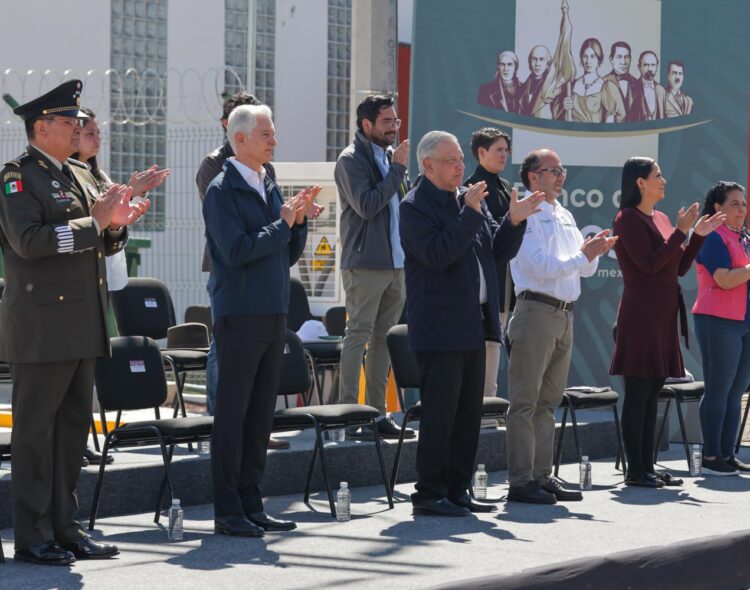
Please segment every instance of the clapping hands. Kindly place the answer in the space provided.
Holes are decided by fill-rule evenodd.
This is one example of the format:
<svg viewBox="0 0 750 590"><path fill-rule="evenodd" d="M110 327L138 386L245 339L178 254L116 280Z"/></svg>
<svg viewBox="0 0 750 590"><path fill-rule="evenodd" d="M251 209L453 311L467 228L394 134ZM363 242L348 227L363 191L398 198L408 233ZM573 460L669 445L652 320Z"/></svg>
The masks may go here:
<svg viewBox="0 0 750 590"><path fill-rule="evenodd" d="M295 224L303 224L308 213L316 217L322 212L323 207L319 206L314 203L314 199L323 188L319 186L312 186L304 189L284 203L281 208L281 218L291 227Z"/></svg>

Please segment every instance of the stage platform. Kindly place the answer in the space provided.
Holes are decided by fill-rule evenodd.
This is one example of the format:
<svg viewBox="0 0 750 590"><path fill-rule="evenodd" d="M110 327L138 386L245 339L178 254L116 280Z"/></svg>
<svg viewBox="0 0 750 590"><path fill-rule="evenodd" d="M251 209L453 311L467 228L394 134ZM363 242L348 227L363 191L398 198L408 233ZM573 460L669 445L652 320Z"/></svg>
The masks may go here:
<svg viewBox="0 0 750 590"><path fill-rule="evenodd" d="M243 539L212 535L213 514L211 505L188 506L185 517L185 539L180 542L168 542L164 528L154 524L150 512L104 518L98 521L95 536L117 543L123 553L112 561L80 562L69 568L31 566L10 561L0 565L3 586L14 590L48 588L77 589L81 587L147 589L234 587L301 589L323 588L398 589L425 588L482 576L507 574L573 559L612 554L643 547L680 542L750 528L746 509L750 477L688 478L681 445L672 445L661 464L687 479L684 487L659 489L625 488L611 458L596 460L593 466L594 489L586 494L583 502L541 506L501 503L497 513L454 519L412 516L408 498L412 485L398 484L396 509L388 511L379 485L353 488L352 520L342 524L331 520L324 497L318 493L310 507L303 505L299 492L267 498L266 507L270 513L294 519L300 527L295 532L270 534L262 539ZM491 495L505 495L507 488L507 472L495 469L490 473ZM564 465L562 475L570 481L577 480L577 464ZM6 555L12 556L11 530L1 531ZM711 580L696 579L696 588L716 589ZM654 587L670 588L669 579L653 579ZM483 449L497 435L483 435ZM743 448L740 457L750 462L750 449ZM143 486L142 494L151 498L151 488ZM617 579L602 587L619 588Z"/></svg>

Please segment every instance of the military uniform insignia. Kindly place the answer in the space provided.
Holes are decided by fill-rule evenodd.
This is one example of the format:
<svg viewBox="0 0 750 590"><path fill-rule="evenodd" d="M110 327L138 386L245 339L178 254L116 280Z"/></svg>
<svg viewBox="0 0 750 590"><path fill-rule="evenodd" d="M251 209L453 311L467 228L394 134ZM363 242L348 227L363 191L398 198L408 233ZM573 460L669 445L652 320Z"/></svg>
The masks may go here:
<svg viewBox="0 0 750 590"><path fill-rule="evenodd" d="M17 179L9 180L4 182L4 192L6 196L14 194L23 192L23 184L21 178Z"/></svg>
<svg viewBox="0 0 750 590"><path fill-rule="evenodd" d="M42 160L38 160L37 163L40 167L46 170L48 170L48 167L46 163Z"/></svg>
<svg viewBox="0 0 750 590"><path fill-rule="evenodd" d="M58 189L61 187L60 183L56 180L52 180L51 184L53 188Z"/></svg>

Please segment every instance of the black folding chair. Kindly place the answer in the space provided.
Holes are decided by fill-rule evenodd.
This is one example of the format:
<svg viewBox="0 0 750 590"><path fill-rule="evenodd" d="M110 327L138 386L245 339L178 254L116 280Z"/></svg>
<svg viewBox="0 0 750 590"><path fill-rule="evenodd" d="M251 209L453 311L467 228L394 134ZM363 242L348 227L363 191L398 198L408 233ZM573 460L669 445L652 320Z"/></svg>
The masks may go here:
<svg viewBox="0 0 750 590"><path fill-rule="evenodd" d="M326 463L326 452L323 442L323 435L326 431L370 424L375 428L375 421L379 416L379 410L366 405L350 404L328 404L284 409L277 411L274 417L274 432L309 429L315 429L315 442L309 466L304 495L304 502L309 504L311 482L316 461L319 457L332 517L336 518L336 509ZM307 390L311 381L302 341L293 331L287 330L287 344L282 363L281 379L278 395L293 395ZM375 446L389 507L393 509L393 500L379 437L375 437Z"/></svg>
<svg viewBox="0 0 750 590"><path fill-rule="evenodd" d="M341 341L316 340L316 341L304 341L304 347L307 352L307 357L312 367L313 372L315 389L318 395L319 403L323 403L323 392L327 371L332 370L334 374L334 379L340 365L340 358L343 345ZM292 278L290 282L290 301L287 325L290 330L296 333L307 320L316 319L311 312L307 295L302 282L296 278ZM334 331L329 333L342 336L341 327L341 316L343 312L345 322L345 309L339 307L328 310L326 317ZM310 403L311 394L305 402Z"/></svg>
<svg viewBox="0 0 750 590"><path fill-rule="evenodd" d="M659 394L658 400L665 403L663 416L657 437L654 450L654 462L657 462L661 444L664 435L667 418L672 402L674 402L676 409L681 432L682 441L688 466L692 463L684 417L683 408L683 403L699 403L704 393L704 381L694 381L692 382L686 382L666 383Z"/></svg>
<svg viewBox="0 0 750 590"><path fill-rule="evenodd" d="M408 422L419 419L422 409L421 402L417 402L406 410L403 397L403 389L409 387L420 388L420 375L416 355L409 349L408 340L408 325L399 324L390 329L386 338L400 405L405 410L391 474L391 489L393 489L398 475L406 428ZM488 398L483 398L482 419L489 419L505 418L509 405L508 401L500 397ZM484 501L494 502L493 498Z"/></svg>
<svg viewBox="0 0 750 590"><path fill-rule="evenodd" d="M176 325L174 308L168 288L162 281L154 278L132 277L125 288L111 294L113 308L120 336L146 336L157 340L167 338L169 329ZM188 371L205 371L207 361L208 343L198 348L166 348L161 350L164 361L175 375L177 402L174 408L173 417L178 416L178 410L186 417L186 412L183 395L185 381Z"/></svg>
<svg viewBox="0 0 750 590"><path fill-rule="evenodd" d="M95 376L103 428L106 430L106 411L117 411L118 415L114 429L105 433L101 461L92 504L88 528L93 531L97 513L108 453L113 448L160 446L164 468L164 475L156 504L154 522L159 522L165 488L169 491L170 498L175 497L170 466L175 445L210 440L213 426L213 418L209 416L160 419L159 407L167 398L167 382L161 352L157 343L149 337L132 336L111 338L112 357L97 360ZM154 408L155 419L120 424L121 411Z"/></svg>
<svg viewBox="0 0 750 590"><path fill-rule="evenodd" d="M554 476L558 476L562 453L568 414L570 414L578 462L582 461L582 453L578 433L578 426L576 410L608 408L612 409L618 448L618 453L616 461L616 469L618 468L621 460L623 465L623 474L626 470L626 462L623 444L619 415L617 407L619 397L618 393L608 387L596 387L581 386L566 389L563 395L563 399L560 405L563 409L560 433L557 444L554 467Z"/></svg>

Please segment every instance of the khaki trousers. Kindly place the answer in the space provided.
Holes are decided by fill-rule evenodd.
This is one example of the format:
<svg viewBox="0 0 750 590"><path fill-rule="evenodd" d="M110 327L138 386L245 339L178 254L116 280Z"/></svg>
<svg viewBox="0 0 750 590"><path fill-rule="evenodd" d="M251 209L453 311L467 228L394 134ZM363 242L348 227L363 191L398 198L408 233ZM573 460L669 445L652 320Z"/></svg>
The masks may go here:
<svg viewBox="0 0 750 590"><path fill-rule="evenodd" d="M541 481L552 474L555 427L554 412L561 402L567 380L571 357L573 340L573 312L560 310L541 302L519 299L509 324L509 338L512 346L509 363L509 397L510 405L506 421L509 474L509 486L520 486L533 481Z"/></svg>
<svg viewBox="0 0 750 590"><path fill-rule="evenodd" d="M402 313L405 296L404 269L376 270L355 268L342 270L342 281L346 296L347 324L340 361L340 378L339 397L340 403L358 403L359 381L363 355L367 349L365 368L366 386L365 403L378 409L383 416L386 411L385 394L390 361L386 343L386 336L389 329L397 323Z"/></svg>

